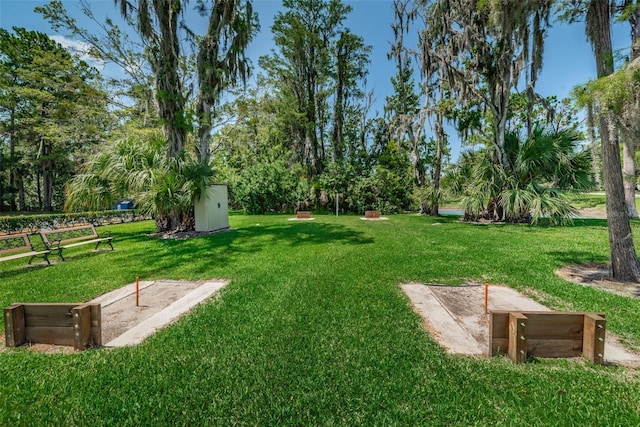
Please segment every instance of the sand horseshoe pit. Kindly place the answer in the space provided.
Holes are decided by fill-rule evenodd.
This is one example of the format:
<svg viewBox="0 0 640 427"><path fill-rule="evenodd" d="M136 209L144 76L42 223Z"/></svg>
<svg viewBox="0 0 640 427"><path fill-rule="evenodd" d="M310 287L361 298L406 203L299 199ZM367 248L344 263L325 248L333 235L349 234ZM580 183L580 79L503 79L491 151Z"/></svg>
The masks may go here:
<svg viewBox="0 0 640 427"><path fill-rule="evenodd" d="M453 286L411 283L401 285L401 289L408 297L415 311L423 318L425 327L439 344L450 354L465 355L480 357L489 357L489 316L485 313L484 298L485 287L478 284ZM551 311L550 309L506 286L490 285L488 289L488 310L515 311ZM640 355L625 348L614 335L607 331L604 358L606 363L636 367L640 366Z"/></svg>
<svg viewBox="0 0 640 427"><path fill-rule="evenodd" d="M154 281L140 281L139 286L139 305L136 307L135 282L89 301L93 303L100 303L102 310L102 338L105 347L118 347L137 344L153 333L174 321L197 304L205 300L224 287L229 282L221 280L194 282L167 280L158 280Z"/></svg>
<svg viewBox="0 0 640 427"><path fill-rule="evenodd" d="M104 294L87 302L100 304L101 316L101 335L102 347L111 348L138 344L149 336L173 322L196 305L211 297L227 285L229 281L218 279L213 279L202 281L188 281L168 280L138 281L138 305L136 305L136 283L131 283L123 287ZM28 343L29 349L35 351L51 353L65 353L74 351L74 347L68 346L37 343ZM3 335L0 339L0 352L5 350L5 340Z"/></svg>

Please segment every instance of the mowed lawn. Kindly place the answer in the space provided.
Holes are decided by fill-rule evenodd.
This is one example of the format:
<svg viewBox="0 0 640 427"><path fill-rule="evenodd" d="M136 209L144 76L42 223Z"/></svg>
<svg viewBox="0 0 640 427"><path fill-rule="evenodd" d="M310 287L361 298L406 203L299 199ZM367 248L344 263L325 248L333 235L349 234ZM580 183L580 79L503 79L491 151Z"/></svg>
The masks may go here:
<svg viewBox="0 0 640 427"><path fill-rule="evenodd" d="M158 240L147 235L155 230L152 221L103 227L114 235L114 252L92 253L88 246L68 252L67 260L48 267L28 267L25 260L0 263L0 302L4 308L14 302L80 302L132 282L138 276L141 280L226 278L232 280L218 298L200 306L175 323L135 347L94 350L71 354L41 354L21 348L0 352L0 426L172 425L431 426L439 425L640 426L640 370L615 366L596 366L583 361L541 360L518 366L505 357L480 359L447 355L426 332L398 285L407 282L458 284L471 280L508 285L518 290L533 289L541 302L557 310L601 311L607 315L607 329L640 346L640 301L569 283L554 275L554 270L566 264L608 261L608 242L605 220L580 220L570 227L465 224L452 217L436 218L392 214L387 221L361 221L358 216L315 215L316 221L288 221L288 215L259 216L231 215L231 232L184 240ZM640 244L639 223L633 222L635 243Z"/></svg>

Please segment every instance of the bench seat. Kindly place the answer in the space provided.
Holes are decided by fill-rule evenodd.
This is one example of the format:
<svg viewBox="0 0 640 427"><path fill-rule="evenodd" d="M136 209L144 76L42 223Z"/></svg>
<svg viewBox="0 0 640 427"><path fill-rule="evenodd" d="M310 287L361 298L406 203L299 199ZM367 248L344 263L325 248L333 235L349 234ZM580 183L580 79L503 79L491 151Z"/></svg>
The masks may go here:
<svg viewBox="0 0 640 427"><path fill-rule="evenodd" d="M100 243L98 242L111 241L113 237L106 237L104 238L95 239L83 241L59 246L62 249L66 249L75 247L80 246L85 244Z"/></svg>
<svg viewBox="0 0 640 427"><path fill-rule="evenodd" d="M47 255L51 252L48 250L46 251L34 251L16 254L8 256L4 256L0 258L0 261L6 261L23 258L26 257L33 257L41 255Z"/></svg>

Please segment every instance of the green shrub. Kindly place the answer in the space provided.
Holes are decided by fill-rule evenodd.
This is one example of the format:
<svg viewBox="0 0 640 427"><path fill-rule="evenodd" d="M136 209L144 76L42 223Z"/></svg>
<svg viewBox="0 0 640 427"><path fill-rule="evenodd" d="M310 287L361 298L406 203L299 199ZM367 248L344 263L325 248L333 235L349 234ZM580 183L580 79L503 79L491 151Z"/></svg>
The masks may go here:
<svg viewBox="0 0 640 427"><path fill-rule="evenodd" d="M90 223L96 226L107 223L122 222L129 222L147 219L139 210L109 210L111 211L71 213L41 214L33 215L17 215L0 217L0 232L5 233L12 233L58 228L81 223Z"/></svg>
<svg viewBox="0 0 640 427"><path fill-rule="evenodd" d="M284 212L292 209L300 199L300 197L309 197L304 195L304 185L299 176L289 169L283 160L278 160L271 162L265 162L256 164L242 171L237 180L231 184L235 201L249 214L258 214L272 212Z"/></svg>

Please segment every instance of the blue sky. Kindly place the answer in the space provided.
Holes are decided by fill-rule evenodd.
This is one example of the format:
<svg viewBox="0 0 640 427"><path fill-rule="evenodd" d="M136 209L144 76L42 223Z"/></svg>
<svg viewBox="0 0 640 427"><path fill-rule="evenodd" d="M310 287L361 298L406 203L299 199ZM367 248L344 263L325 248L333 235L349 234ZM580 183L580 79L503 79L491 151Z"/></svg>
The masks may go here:
<svg viewBox="0 0 640 427"><path fill-rule="evenodd" d="M557 23L549 30L545 50L544 64L537 88L538 92L545 96L556 95L559 99L568 96L572 88L595 77L595 63L592 52L584 34L584 22L571 25ZM381 110L384 98L392 92L390 79L395 73L394 64L386 58L393 36L390 25L393 20L392 0L343 0L354 8L346 23L352 32L363 37L366 44L373 46L368 82L369 89L373 89L377 101L376 109ZM8 29L14 26L40 31L50 35L55 34L38 13L33 12L34 7L48 3L40 0L0 0L0 27ZM270 30L275 13L281 9L281 2L277 0L254 0L254 8L259 15L261 26L261 33L251 44L248 53L257 68L257 57L269 53L273 46ZM614 48L623 54L627 54L630 44L629 28L627 24L618 24L613 28ZM118 21L118 13L112 0L91 0L92 8L97 16L109 17ZM63 1L65 7L84 24L77 1ZM457 147L452 147L456 157ZM203 20L202 29L206 25Z"/></svg>

